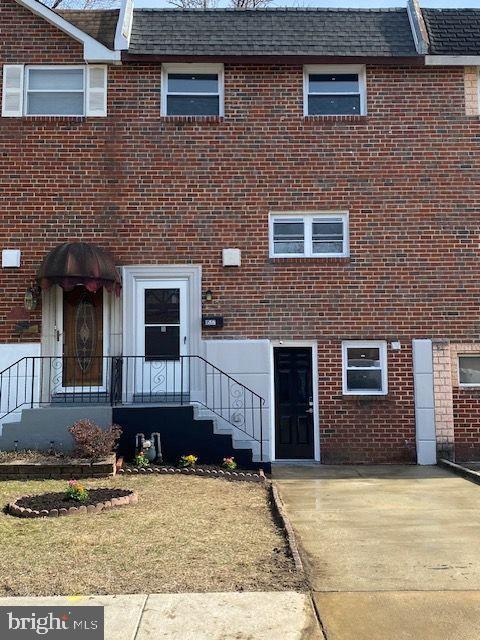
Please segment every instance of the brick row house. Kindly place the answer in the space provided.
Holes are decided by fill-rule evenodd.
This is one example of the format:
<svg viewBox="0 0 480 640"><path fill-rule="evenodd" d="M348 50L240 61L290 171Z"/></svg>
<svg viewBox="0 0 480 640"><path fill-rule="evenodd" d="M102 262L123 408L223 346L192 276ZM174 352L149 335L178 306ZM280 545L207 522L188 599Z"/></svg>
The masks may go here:
<svg viewBox="0 0 480 640"><path fill-rule="evenodd" d="M479 118L480 10L423 10L412 0L398 9L210 10L136 10L130 0L114 11L52 11L35 0L2 0L0 7L0 65L2 72L0 195L2 267L0 273L0 448L68 446L66 427L77 417L90 417L103 424L116 420L124 427L126 452L137 432L160 433L166 457L197 451L205 462L233 452L243 464L287 460L314 460L326 463L435 463L438 455L470 460L480 456L479 183Z"/></svg>

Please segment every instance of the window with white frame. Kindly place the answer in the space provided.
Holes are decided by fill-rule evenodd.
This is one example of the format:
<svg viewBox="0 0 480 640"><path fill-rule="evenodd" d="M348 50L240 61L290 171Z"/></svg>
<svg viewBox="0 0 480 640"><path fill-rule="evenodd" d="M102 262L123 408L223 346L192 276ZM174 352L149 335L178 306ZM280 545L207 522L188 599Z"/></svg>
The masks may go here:
<svg viewBox="0 0 480 640"><path fill-rule="evenodd" d="M366 115L366 75L364 66L353 65L327 66L316 65L314 66L306 66L304 70L304 114L325 116L332 115Z"/></svg>
<svg viewBox="0 0 480 640"><path fill-rule="evenodd" d="M387 395L388 386L387 365L387 343L383 341L347 341L342 343L343 369L343 393L349 395Z"/></svg>
<svg viewBox="0 0 480 640"><path fill-rule="evenodd" d="M223 65L212 64L194 65L187 65L165 64L162 68L162 114L169 116L200 116L223 115Z"/></svg>
<svg viewBox="0 0 480 640"><path fill-rule="evenodd" d="M277 214L273 212L270 216L270 257L343 257L348 256L349 249L348 242L348 212L319 212L305 214L287 213Z"/></svg>
<svg viewBox="0 0 480 640"><path fill-rule="evenodd" d="M471 354L467 355L459 355L459 383L463 386L480 386L480 354Z"/></svg>
<svg viewBox="0 0 480 640"><path fill-rule="evenodd" d="M41 66L3 65L2 117L39 116L105 116L107 111L107 67L103 65L61 66Z"/></svg>

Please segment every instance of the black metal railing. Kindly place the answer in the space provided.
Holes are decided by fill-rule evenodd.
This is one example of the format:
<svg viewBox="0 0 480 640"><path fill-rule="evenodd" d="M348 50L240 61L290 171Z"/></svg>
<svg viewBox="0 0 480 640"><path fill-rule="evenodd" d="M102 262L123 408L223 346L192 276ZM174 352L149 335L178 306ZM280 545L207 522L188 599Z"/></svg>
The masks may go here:
<svg viewBox="0 0 480 640"><path fill-rule="evenodd" d="M0 421L12 413L25 407L33 408L50 405L72 405L107 404L112 406L134 404L196 404L206 409L260 445L260 457L263 461L263 412L264 398L202 357L195 354L177 357L111 356L106 357L54 356L25 357L0 372Z"/></svg>

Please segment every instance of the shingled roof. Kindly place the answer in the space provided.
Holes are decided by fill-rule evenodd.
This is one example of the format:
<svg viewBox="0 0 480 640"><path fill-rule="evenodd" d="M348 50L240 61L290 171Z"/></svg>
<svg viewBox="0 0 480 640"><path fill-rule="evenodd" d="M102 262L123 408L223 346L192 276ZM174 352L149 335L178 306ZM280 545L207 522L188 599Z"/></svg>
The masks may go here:
<svg viewBox="0 0 480 640"><path fill-rule="evenodd" d="M114 49L115 34L120 10L116 10L56 10L57 13L86 33L109 48Z"/></svg>
<svg viewBox="0 0 480 640"><path fill-rule="evenodd" d="M230 9L196 10L163 9L157 10L139 9L134 12L133 27L129 51L131 55L183 56L324 56L351 57L408 57L417 55L406 9L272 9L239 11Z"/></svg>
<svg viewBox="0 0 480 640"><path fill-rule="evenodd" d="M440 55L480 55L480 9L422 9L423 14L430 40L430 53Z"/></svg>

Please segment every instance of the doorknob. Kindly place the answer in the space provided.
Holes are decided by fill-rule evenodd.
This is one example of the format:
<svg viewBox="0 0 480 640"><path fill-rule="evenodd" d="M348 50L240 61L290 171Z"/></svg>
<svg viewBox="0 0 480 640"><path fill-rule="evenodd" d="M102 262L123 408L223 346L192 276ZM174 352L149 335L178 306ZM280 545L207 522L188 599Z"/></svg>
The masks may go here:
<svg viewBox="0 0 480 640"><path fill-rule="evenodd" d="M313 414L313 407L312 407L308 409L306 409L306 413L311 414Z"/></svg>

